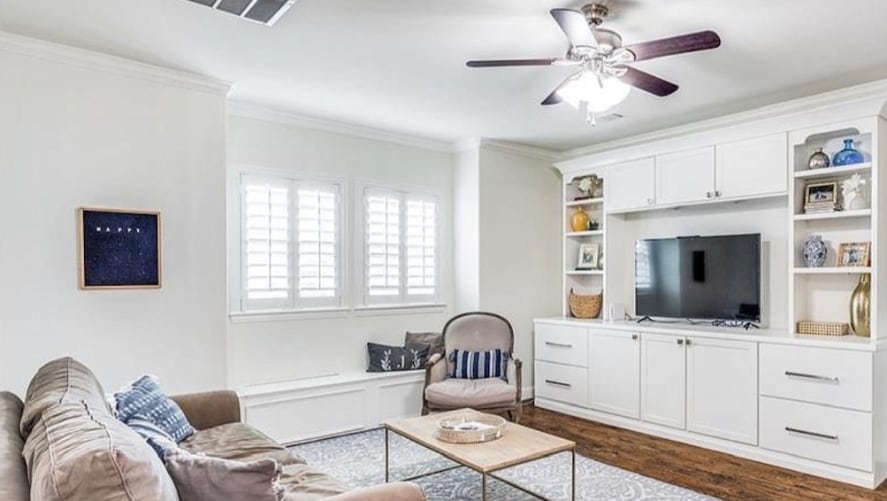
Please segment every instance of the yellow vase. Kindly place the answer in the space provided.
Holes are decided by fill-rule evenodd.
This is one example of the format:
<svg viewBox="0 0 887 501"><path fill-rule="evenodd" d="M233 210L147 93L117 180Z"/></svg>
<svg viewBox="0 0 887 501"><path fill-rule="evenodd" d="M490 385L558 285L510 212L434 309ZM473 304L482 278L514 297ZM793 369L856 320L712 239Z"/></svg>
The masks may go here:
<svg viewBox="0 0 887 501"><path fill-rule="evenodd" d="M576 212L572 215L571 220L571 227L574 232L584 231L588 230L589 224L589 218L588 214L584 211L582 207L577 207Z"/></svg>
<svg viewBox="0 0 887 501"><path fill-rule="evenodd" d="M871 295L870 274L862 274L858 285L851 296L850 309L851 330L858 336L867 337L871 337L871 330L870 326L871 318Z"/></svg>

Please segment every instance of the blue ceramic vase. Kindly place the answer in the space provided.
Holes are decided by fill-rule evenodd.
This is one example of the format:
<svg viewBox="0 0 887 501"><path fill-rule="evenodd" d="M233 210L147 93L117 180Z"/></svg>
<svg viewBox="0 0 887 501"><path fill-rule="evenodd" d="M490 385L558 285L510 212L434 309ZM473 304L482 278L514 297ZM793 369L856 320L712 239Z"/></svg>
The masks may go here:
<svg viewBox="0 0 887 501"><path fill-rule="evenodd" d="M811 235L805 243L803 247L803 255L806 267L811 268L818 268L824 265L828 255L828 247L820 235Z"/></svg>
<svg viewBox="0 0 887 501"><path fill-rule="evenodd" d="M835 154L832 163L835 166L842 166L861 163L865 161L863 154L853 148L853 139L846 139L842 142L844 143L844 148Z"/></svg>

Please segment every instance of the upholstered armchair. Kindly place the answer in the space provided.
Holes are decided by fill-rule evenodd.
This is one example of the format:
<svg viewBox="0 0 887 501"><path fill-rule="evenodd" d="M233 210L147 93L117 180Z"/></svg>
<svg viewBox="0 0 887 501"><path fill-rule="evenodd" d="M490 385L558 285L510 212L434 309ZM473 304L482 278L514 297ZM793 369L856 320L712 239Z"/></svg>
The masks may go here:
<svg viewBox="0 0 887 501"><path fill-rule="evenodd" d="M514 333L511 324L502 316L486 312L472 312L458 315L447 322L442 333L445 349L445 356L438 353L431 356L426 364L426 371L422 415L432 412L466 408L499 413L506 413L513 422L519 422L521 415L522 362L513 357ZM501 349L509 354L507 380L499 378L475 379L461 379L452 377L455 365L450 356L457 349L461 351L472 351L477 352Z"/></svg>

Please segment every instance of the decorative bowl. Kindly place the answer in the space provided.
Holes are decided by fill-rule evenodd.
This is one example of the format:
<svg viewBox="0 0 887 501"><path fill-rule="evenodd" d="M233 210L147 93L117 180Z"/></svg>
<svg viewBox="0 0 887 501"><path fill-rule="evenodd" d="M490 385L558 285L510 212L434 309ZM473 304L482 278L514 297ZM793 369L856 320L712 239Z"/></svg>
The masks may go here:
<svg viewBox="0 0 887 501"><path fill-rule="evenodd" d="M471 413L441 419L438 423L437 438L444 442L462 444L479 443L492 441L502 437L507 422L503 417L487 414L477 414Z"/></svg>

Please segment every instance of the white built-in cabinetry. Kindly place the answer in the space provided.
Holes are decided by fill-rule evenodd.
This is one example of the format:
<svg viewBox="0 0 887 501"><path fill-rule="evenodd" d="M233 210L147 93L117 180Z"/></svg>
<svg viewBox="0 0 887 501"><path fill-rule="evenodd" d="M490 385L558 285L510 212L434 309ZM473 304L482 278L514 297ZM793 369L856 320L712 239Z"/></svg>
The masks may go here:
<svg viewBox="0 0 887 501"><path fill-rule="evenodd" d="M565 230L563 317L536 320L535 397L538 406L864 486L877 487L887 476L887 334L880 320L887 312L881 285L887 278L887 248L883 244L887 226L881 205L887 194L887 178L880 152L887 147L887 82L878 85L784 104L776 108L723 119L719 127L712 122L589 148L582 155L555 164L563 174L566 222L577 204L591 205L601 231L578 235ZM750 331L697 325L639 324L612 317L617 310L634 315L634 240L720 232L764 233L762 275L762 307L773 307L764 313L765 329ZM802 336L795 332L799 320L849 322L849 298L861 276L871 276L871 338ZM854 174L862 176L871 209L804 213L804 186L815 181L842 181ZM851 166L809 170L806 161L818 147L832 157L849 137L867 161ZM605 292L602 320L571 319L567 295L572 288L581 293ZM837 266L835 257L841 242L871 242L871 266L849 268ZM803 261L803 243L812 235L821 235L832 251L824 268L807 268ZM573 269L579 249L586 242L600 242L607 263L599 270L584 272ZM574 201L573 181L592 173L604 179L604 198L586 202ZM672 225L687 233L667 235ZM730 229L722 231L718 218L723 217ZM688 223L702 221L703 229Z"/></svg>

